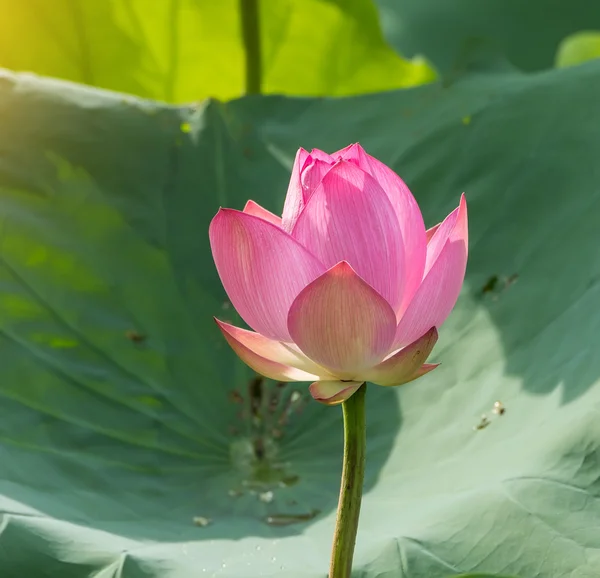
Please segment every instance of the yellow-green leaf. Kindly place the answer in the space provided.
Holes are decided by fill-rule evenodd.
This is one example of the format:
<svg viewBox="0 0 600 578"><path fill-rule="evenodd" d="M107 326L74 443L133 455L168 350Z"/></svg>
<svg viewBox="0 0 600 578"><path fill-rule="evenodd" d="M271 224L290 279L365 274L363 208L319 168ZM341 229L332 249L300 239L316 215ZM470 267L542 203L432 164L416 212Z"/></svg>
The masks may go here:
<svg viewBox="0 0 600 578"><path fill-rule="evenodd" d="M593 59L600 58L600 31L582 31L567 37L560 43L556 56L555 66L560 67L574 66Z"/></svg>
<svg viewBox="0 0 600 578"><path fill-rule="evenodd" d="M231 99L243 94L245 79L245 53L242 38L239 2L235 0L32 0L25 2L0 0L0 67L32 72L173 103L185 103L209 97ZM263 92L302 95L345 95L393 89L420 84L432 80L435 74L426 61L418 57L411 61L401 58L383 39L376 9L371 0L261 0L260 5L260 29L262 50Z"/></svg>

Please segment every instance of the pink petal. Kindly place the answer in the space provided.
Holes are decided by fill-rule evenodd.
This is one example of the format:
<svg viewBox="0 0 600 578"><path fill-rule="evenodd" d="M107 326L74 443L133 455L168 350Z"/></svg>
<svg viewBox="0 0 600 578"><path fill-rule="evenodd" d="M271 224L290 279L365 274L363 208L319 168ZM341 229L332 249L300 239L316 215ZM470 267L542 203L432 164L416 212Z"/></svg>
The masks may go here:
<svg viewBox="0 0 600 578"><path fill-rule="evenodd" d="M213 219L209 229L210 242L214 260L223 285L235 309L248 325L265 336L280 341L291 341L287 328L287 315L293 301L303 288L325 271L325 267L292 237L273 224L258 217L230 209L221 209Z"/></svg>
<svg viewBox="0 0 600 578"><path fill-rule="evenodd" d="M403 301L401 311L405 309L418 287L422 279L425 265L426 253L426 233L421 212L415 199L402 179L392 170L383 163L365 152L360 145L356 143L331 155L336 159L340 157L353 162L372 176L386 193L393 207L399 223L404 244L406 275Z"/></svg>
<svg viewBox="0 0 600 578"><path fill-rule="evenodd" d="M278 226L281 227L281 218L264 208L252 200L248 200L244 208L243 212L261 218Z"/></svg>
<svg viewBox="0 0 600 578"><path fill-rule="evenodd" d="M239 335L235 333L245 331L215 319L228 343L241 360L258 373L276 381L314 381L318 376L285 364L276 359L278 351L276 346L270 348L267 342L278 343L251 332L245 332L259 338L257 339L242 335L242 339L238 339ZM261 343L261 338L267 341Z"/></svg>
<svg viewBox="0 0 600 578"><path fill-rule="evenodd" d="M352 162L365 171L371 173L371 164L369 160L370 156L366 152L358 143L354 143L330 155L336 160L347 160Z"/></svg>
<svg viewBox="0 0 600 578"><path fill-rule="evenodd" d="M399 306L402 299L405 274L404 267L404 248L400 229L391 204L383 190L372 177L350 162L338 161L325 176L297 220L292 235L327 266L331 267L341 261L347 261L361 277L375 289L395 308Z"/></svg>
<svg viewBox="0 0 600 578"><path fill-rule="evenodd" d="M287 232L291 231L297 219L305 206L324 176L330 169L333 165L333 159L325 153L317 149L313 149L309 155L304 149L300 149L297 154L296 160L294 165L283 212L283 227Z"/></svg>
<svg viewBox="0 0 600 578"><path fill-rule="evenodd" d="M394 386L406 383L417 377L417 373L421 368L431 352L438 338L437 330L433 327L421 337L409 345L376 366L369 370L361 376L367 381L384 386Z"/></svg>
<svg viewBox="0 0 600 578"><path fill-rule="evenodd" d="M424 274L425 277L439 256L455 226L460 208L460 205L446 217L443 222L432 228L433 230L431 235L428 239L426 264Z"/></svg>
<svg viewBox="0 0 600 578"><path fill-rule="evenodd" d="M245 358L250 354L256 357L300 370L306 375L312 374L312 380L317 376L328 379L334 378L326 370L310 360L292 344L287 344L267 338L260 334L237 327L216 319L215 320L231 346L241 359L260 373L263 373Z"/></svg>
<svg viewBox="0 0 600 578"><path fill-rule="evenodd" d="M464 194L461 199L455 222L439 255L429 270L408 307L398 326L394 343L394 347L403 347L416 339L431 327L440 327L454 307L463 283L466 267L468 252L467 208ZM434 237L441 233L442 225Z"/></svg>
<svg viewBox="0 0 600 578"><path fill-rule="evenodd" d="M428 244L438 229L441 223L438 223L438 224L432 227L426 231L426 236L427 242Z"/></svg>
<svg viewBox="0 0 600 578"><path fill-rule="evenodd" d="M412 378L407 381L406 383L407 383L425 375L430 372L437 368L440 364L439 363L433 364L429 364L425 363L416 371Z"/></svg>
<svg viewBox="0 0 600 578"><path fill-rule="evenodd" d="M310 385L309 390L313 398L318 401L327 405L338 405L354 394L363 383L362 381L355 382L355 381L344 382L338 381L317 381Z"/></svg>
<svg viewBox="0 0 600 578"><path fill-rule="evenodd" d="M361 371L378 363L388 353L395 331L395 313L388 303L367 283L357 275L348 263L340 262L302 290L291 306L288 318L288 328L294 342L308 357L341 379L352 379Z"/></svg>
<svg viewBox="0 0 600 578"><path fill-rule="evenodd" d="M314 159L326 162L330 164L334 164L336 159L331 155L319 149L311 149L310 156Z"/></svg>
<svg viewBox="0 0 600 578"><path fill-rule="evenodd" d="M301 174L306 162L309 157L309 153L301 147L297 152L294 163L284 204L282 215L282 228L289 232L292 228L298 217L304 205L301 182Z"/></svg>
<svg viewBox="0 0 600 578"><path fill-rule="evenodd" d="M313 160L308 164L307 164L301 175L301 179L303 195L303 207L307 204L310 199L326 174L330 171L333 166L332 164L319 160Z"/></svg>

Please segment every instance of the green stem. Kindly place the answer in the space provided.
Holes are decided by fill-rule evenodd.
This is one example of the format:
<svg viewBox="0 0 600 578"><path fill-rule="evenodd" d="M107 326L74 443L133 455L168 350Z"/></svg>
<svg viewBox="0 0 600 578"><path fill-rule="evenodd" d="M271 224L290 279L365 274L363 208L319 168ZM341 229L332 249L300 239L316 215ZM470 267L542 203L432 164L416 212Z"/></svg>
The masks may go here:
<svg viewBox="0 0 600 578"><path fill-rule="evenodd" d="M336 523L334 534L329 578L349 578L351 574L353 557L359 518L364 477L366 441L365 401L366 387L366 382L349 398L342 404L344 423L344 447L342 476Z"/></svg>
<svg viewBox="0 0 600 578"><path fill-rule="evenodd" d="M246 94L260 94L261 90L262 74L260 35L259 0L240 0L240 7L242 26L242 34L245 52L245 90Z"/></svg>

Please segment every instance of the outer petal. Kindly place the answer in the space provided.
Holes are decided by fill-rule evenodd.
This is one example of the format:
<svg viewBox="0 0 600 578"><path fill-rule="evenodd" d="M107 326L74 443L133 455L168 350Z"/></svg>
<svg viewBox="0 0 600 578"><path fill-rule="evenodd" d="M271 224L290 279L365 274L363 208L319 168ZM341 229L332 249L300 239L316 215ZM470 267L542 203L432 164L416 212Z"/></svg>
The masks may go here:
<svg viewBox="0 0 600 578"><path fill-rule="evenodd" d="M276 225L281 228L281 218L264 208L252 200L248 200L244 208L243 212L263 219Z"/></svg>
<svg viewBox="0 0 600 578"><path fill-rule="evenodd" d="M303 199L301 181L301 173L310 154L305 149L301 148L297 151L285 200L282 215L282 225L283 229L289 232L291 230L301 211L303 206Z"/></svg>
<svg viewBox="0 0 600 578"><path fill-rule="evenodd" d="M403 384L415 378L417 373L421 368L431 352L438 338L437 330L434 326L426 334L373 368L361 375L365 380L383 386L394 386Z"/></svg>
<svg viewBox="0 0 600 578"><path fill-rule="evenodd" d="M439 255L431 267L408 307L398 326L394 347L402 347L410 343L432 326L440 327L448 316L455 304L463 283L466 267L468 251L467 209L465 199L463 194L454 225ZM436 232L436 236L440 234L442 227Z"/></svg>
<svg viewBox="0 0 600 578"><path fill-rule="evenodd" d="M426 231L426 235L427 243L429 243L441 224L442 223L438 223L438 224L432 227Z"/></svg>
<svg viewBox="0 0 600 578"><path fill-rule="evenodd" d="M225 338L231 347L240 358L245 363L258 373L274 380L281 381L312 381L319 378L318 376L280 362L274 359L260 354L260 340L258 347L251 348L237 338L229 328L240 331L242 330L216 320ZM278 353L276 351L266 351L272 355ZM261 348L268 350L268 346Z"/></svg>
<svg viewBox="0 0 600 578"><path fill-rule="evenodd" d="M410 379L404 383L407 383L425 375L430 372L437 368L440 364L438 363L434 364L430 364L424 363L413 375Z"/></svg>
<svg viewBox="0 0 600 578"><path fill-rule="evenodd" d="M362 385L363 381L350 381L346 382L336 381L319 381L310 385L309 390L313 398L318 401L327 405L338 405L347 399L356 392L358 388Z"/></svg>
<svg viewBox="0 0 600 578"><path fill-rule="evenodd" d="M402 179L392 170L383 163L365 152L366 151L357 143L333 154L334 159L341 158L349 160L355 163L361 168L371 174L386 193L393 207L400 225L405 250L406 268L405 297L403 301L402 310L404 310L422 280L425 265L426 253L426 233L421 212L415 199Z"/></svg>
<svg viewBox="0 0 600 578"><path fill-rule="evenodd" d="M293 340L308 357L341 379L352 379L361 372L382 360L389 350L395 331L395 313L388 303L368 284L357 275L347 262L341 262L310 284L300 293L291 306L288 319L288 328Z"/></svg>
<svg viewBox="0 0 600 578"><path fill-rule="evenodd" d="M372 177L350 162L340 160L327 173L300 215L292 232L293 236L329 267L343 260L348 261L358 274L384 297L394 309L398 307L402 299L405 275L404 262L404 249L401 232L391 204L383 190Z"/></svg>
<svg viewBox="0 0 600 578"><path fill-rule="evenodd" d="M307 374L311 374L313 379L317 376L327 379L333 379L333 376L324 369L309 359L292 344L287 344L267 338L257 333L242 329L216 319L215 320L230 345L242 360L259 372L252 362L253 356L248 358L249 354L299 370Z"/></svg>
<svg viewBox="0 0 600 578"><path fill-rule="evenodd" d="M264 336L280 341L291 341L287 328L287 315L292 302L303 288L325 271L325 267L292 237L273 224L255 216L229 209L221 209L213 219L209 229L210 242L214 260L223 285L234 307L247 324Z"/></svg>
<svg viewBox="0 0 600 578"><path fill-rule="evenodd" d="M424 275L425 277L439 256L449 237L452 233L456 225L458 215L465 196L461 195L461 202L458 207L447 216L442 223L438 224L427 232L428 236L427 255Z"/></svg>

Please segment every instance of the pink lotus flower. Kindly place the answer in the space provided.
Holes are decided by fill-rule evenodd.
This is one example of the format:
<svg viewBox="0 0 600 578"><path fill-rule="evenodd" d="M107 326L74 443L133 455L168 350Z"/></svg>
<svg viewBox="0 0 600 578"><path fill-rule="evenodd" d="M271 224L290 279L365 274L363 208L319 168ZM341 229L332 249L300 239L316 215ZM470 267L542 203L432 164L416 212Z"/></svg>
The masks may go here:
<svg viewBox="0 0 600 578"><path fill-rule="evenodd" d="M426 232L419 206L403 181L389 168L355 144L330 155L316 149L310 152L298 150L281 218L249 200L242 212L221 208L210 224L209 236L214 260L222 282L235 309L254 332L216 320L222 333L239 357L257 372L277 381L313 381L309 389L314 398L326 404L339 403L351 396L365 380L382 386L402 385L436 368L425 362L437 340L437 331L454 307L464 279L468 250L467 209L463 194L458 207L441 223Z"/></svg>

